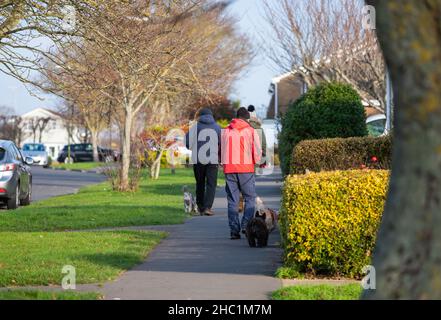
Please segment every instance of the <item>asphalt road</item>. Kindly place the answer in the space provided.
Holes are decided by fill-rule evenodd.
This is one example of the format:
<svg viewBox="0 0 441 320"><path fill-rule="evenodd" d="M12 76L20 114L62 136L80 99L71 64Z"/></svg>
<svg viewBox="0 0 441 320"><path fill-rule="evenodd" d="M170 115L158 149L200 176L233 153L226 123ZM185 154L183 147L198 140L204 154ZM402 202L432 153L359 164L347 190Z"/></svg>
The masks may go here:
<svg viewBox="0 0 441 320"><path fill-rule="evenodd" d="M84 186L101 182L105 180L104 176L99 174L75 172L68 171L45 169L40 167L32 166L33 182L33 193L32 197L34 202L35 201L61 195L74 193L78 191L78 189Z"/></svg>

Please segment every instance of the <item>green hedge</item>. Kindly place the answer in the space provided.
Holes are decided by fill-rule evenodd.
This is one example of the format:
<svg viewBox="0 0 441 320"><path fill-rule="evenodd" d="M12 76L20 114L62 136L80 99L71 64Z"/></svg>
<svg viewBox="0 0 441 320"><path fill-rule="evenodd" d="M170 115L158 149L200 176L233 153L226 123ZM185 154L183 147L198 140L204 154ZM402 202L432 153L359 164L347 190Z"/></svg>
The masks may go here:
<svg viewBox="0 0 441 320"><path fill-rule="evenodd" d="M282 129L279 139L280 157L282 170L284 174L288 174L290 170L290 165L293 148L296 144L304 140L331 138L342 137L340 138L352 137L367 136L366 116L365 111L360 98L356 91L348 85L336 83L326 83L313 88L291 105L282 119Z"/></svg>
<svg viewBox="0 0 441 320"><path fill-rule="evenodd" d="M378 169L390 169L391 165L392 147L392 140L391 136L377 138L371 137L341 138L303 141L296 145L293 151L291 166L291 173L296 174L304 174L307 170L315 172L325 171L344 170L359 169L363 166ZM377 161L373 161L375 156Z"/></svg>
<svg viewBox="0 0 441 320"><path fill-rule="evenodd" d="M358 277L362 275L362 268L369 264L382 214L388 186L389 172L384 170L357 170L353 171L342 171L315 173L301 176L297 175L288 176L284 185L282 205L280 216L280 227L284 245L287 265L295 265L300 272L305 272L317 275Z"/></svg>

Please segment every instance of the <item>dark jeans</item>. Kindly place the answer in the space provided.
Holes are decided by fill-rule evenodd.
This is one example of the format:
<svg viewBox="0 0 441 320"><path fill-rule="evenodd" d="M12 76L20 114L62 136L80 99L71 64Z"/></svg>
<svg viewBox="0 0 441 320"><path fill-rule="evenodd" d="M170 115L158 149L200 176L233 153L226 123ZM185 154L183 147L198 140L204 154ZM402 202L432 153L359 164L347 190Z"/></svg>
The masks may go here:
<svg viewBox="0 0 441 320"><path fill-rule="evenodd" d="M214 165L210 164L208 165L196 164L193 166L196 183L196 200L199 210L211 209L214 201L217 184L218 169L218 165Z"/></svg>
<svg viewBox="0 0 441 320"><path fill-rule="evenodd" d="M226 184L226 188L228 203L228 215L231 232L238 234L241 230L245 230L249 220L253 218L254 215L256 194L255 189L255 177L254 173L239 173L235 174L225 174ZM244 199L244 215L240 224L238 209L241 192Z"/></svg>

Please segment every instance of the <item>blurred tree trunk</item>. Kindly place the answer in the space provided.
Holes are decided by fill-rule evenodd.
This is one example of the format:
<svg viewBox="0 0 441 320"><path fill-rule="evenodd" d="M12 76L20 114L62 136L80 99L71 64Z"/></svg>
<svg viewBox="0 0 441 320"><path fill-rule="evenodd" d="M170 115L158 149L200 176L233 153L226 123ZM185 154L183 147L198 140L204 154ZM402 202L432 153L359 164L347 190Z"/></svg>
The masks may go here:
<svg viewBox="0 0 441 320"><path fill-rule="evenodd" d="M156 158L155 159L151 166L150 171L150 178L154 180L158 180L160 175L161 163L162 156L164 151L165 150L161 148L161 150L157 152Z"/></svg>
<svg viewBox="0 0 441 320"><path fill-rule="evenodd" d="M368 4L374 5L376 9L378 34L393 81L396 88L393 167L388 198L374 253L373 263L376 269L376 290L365 292L363 298L368 299L441 299L441 0L415 0L393 1L367 0Z"/></svg>
<svg viewBox="0 0 441 320"><path fill-rule="evenodd" d="M90 129L91 137L91 142L93 150L93 161L95 162L99 162L98 145L98 138L99 132L96 130Z"/></svg>
<svg viewBox="0 0 441 320"><path fill-rule="evenodd" d="M129 177L130 163L131 141L131 135L133 120L133 114L131 106L127 106L125 110L125 116L122 137L121 141L122 145L121 144L122 150L122 159L120 177L120 191L129 191Z"/></svg>

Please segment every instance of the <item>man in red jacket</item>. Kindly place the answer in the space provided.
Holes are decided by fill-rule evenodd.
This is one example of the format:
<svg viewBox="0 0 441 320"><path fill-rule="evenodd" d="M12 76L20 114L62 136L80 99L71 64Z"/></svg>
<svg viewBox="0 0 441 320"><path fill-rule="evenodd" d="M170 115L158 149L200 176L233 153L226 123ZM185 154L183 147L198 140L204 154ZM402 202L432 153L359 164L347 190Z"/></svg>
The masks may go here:
<svg viewBox="0 0 441 320"><path fill-rule="evenodd" d="M256 196L255 187L255 165L260 163L261 159L261 145L259 137L257 133L249 124L250 114L246 108L240 108L237 113L237 118L232 120L230 124L222 133L222 162L224 170L226 182L226 188L228 203L228 212L229 224L231 231L231 240L241 239L240 232L245 232L248 221L253 218L255 206L255 200ZM241 192L244 199L244 215L240 224L238 209Z"/></svg>

